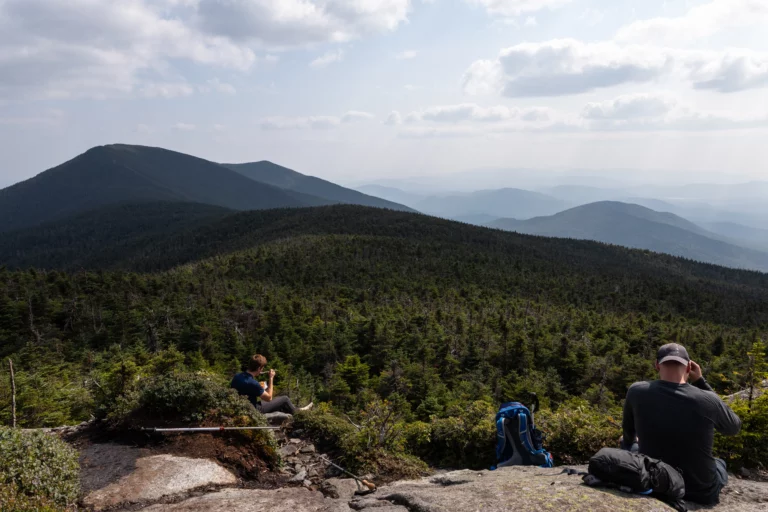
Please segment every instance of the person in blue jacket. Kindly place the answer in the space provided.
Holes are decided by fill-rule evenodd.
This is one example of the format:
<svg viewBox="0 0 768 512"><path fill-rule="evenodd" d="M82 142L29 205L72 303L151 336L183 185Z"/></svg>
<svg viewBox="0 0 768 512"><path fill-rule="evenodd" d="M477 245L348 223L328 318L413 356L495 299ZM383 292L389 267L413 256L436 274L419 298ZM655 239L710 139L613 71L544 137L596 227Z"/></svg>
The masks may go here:
<svg viewBox="0 0 768 512"><path fill-rule="evenodd" d="M246 371L236 374L231 381L230 387L238 391L240 395L246 396L256 409L263 413L282 412L293 414L298 410L306 411L312 408L313 403L301 408L296 408L288 396L275 396L274 384L275 370L271 368L268 373L268 381L260 383L257 379L263 372L267 364L266 358L262 355L256 354L250 360Z"/></svg>

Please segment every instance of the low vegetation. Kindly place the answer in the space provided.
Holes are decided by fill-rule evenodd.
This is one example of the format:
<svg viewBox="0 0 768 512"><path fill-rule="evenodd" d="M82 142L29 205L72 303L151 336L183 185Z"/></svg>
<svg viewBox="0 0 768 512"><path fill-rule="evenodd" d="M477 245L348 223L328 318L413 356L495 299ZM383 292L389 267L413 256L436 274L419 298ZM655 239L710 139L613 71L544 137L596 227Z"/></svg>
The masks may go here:
<svg viewBox="0 0 768 512"><path fill-rule="evenodd" d="M0 427L0 510L7 511L38 510L57 510L57 507L65 507L75 503L78 497L79 487L79 468L77 452L67 444L59 439L39 431L25 431Z"/></svg>

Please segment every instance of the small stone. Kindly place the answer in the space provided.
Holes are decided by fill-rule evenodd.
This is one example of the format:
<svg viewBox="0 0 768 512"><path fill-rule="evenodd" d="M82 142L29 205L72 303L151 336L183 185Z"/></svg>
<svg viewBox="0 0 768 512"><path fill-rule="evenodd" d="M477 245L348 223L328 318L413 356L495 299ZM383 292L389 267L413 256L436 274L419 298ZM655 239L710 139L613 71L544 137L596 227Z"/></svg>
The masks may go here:
<svg viewBox="0 0 768 512"><path fill-rule="evenodd" d="M319 473L316 468L312 468L308 470L308 476L311 478L315 478L319 477Z"/></svg>
<svg viewBox="0 0 768 512"><path fill-rule="evenodd" d="M295 444L299 445L302 443L301 439L294 438L290 438L289 441L290 444Z"/></svg>
<svg viewBox="0 0 768 512"><path fill-rule="evenodd" d="M312 483L310 480L306 479L303 482L304 487L308 487L307 488L311 487Z"/></svg>
<svg viewBox="0 0 768 512"><path fill-rule="evenodd" d="M743 467L738 470L738 475L742 477L743 478L750 478L752 475L751 471L746 468Z"/></svg>
<svg viewBox="0 0 768 512"><path fill-rule="evenodd" d="M303 483L306 478L307 475L305 470L301 470L303 471L300 471L293 477L289 480L289 483Z"/></svg>
<svg viewBox="0 0 768 512"><path fill-rule="evenodd" d="M288 457L296 454L299 450L299 446L294 444L288 444L280 448L280 452L283 457Z"/></svg>
<svg viewBox="0 0 768 512"><path fill-rule="evenodd" d="M305 454L315 453L316 452L316 448L313 444L309 444L304 446L300 449L300 453Z"/></svg>

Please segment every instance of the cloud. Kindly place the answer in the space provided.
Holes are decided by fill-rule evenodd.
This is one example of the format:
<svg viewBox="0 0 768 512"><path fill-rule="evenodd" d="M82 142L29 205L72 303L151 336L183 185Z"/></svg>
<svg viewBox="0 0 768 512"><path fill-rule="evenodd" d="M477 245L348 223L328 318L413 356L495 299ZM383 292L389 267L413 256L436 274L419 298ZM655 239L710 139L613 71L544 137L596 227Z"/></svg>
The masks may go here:
<svg viewBox="0 0 768 512"><path fill-rule="evenodd" d="M488 107L484 107L471 103L429 107L418 111L413 111L406 116L405 121L411 124L421 122L426 122L452 124L468 122L493 123L508 121L543 122L550 120L550 109L542 107L530 107L522 108L499 105Z"/></svg>
<svg viewBox="0 0 768 512"><path fill-rule="evenodd" d="M571 2L573 0L464 0L471 4L482 6L489 14L507 17L520 16L521 14L539 11L545 9L553 9L561 7Z"/></svg>
<svg viewBox="0 0 768 512"><path fill-rule="evenodd" d="M360 111L349 111L341 117L341 122L351 122L369 120L373 119L375 116L371 113Z"/></svg>
<svg viewBox="0 0 768 512"><path fill-rule="evenodd" d="M582 113L582 118L595 120L620 119L656 118L668 114L674 107L676 102L670 98L662 95L642 94L620 96L612 100L587 104Z"/></svg>
<svg viewBox="0 0 768 512"><path fill-rule="evenodd" d="M153 132L154 131L152 127L146 124L140 123L141 124L137 124L135 128L135 132L142 134L149 134Z"/></svg>
<svg viewBox="0 0 768 512"><path fill-rule="evenodd" d="M622 47L610 42L586 43L571 39L564 39L535 43L524 43L501 50L498 59L494 61L483 60L474 62L465 73L463 79L464 90L471 94L494 91L510 97L539 96L555 96L588 92L599 88L631 83L642 83L651 81L668 72L673 61L671 57L661 52L650 50L640 46Z"/></svg>
<svg viewBox="0 0 768 512"><path fill-rule="evenodd" d="M185 83L152 83L140 87L138 92L142 96L150 98L171 98L189 96L194 93L194 89L189 85Z"/></svg>
<svg viewBox="0 0 768 512"><path fill-rule="evenodd" d="M189 21L173 14L177 8L146 0L115 1L107 0L70 0L57 2L46 0L2 0L0 6L0 97L52 98L101 97L130 94L145 89L161 89L167 72L173 61L189 61L201 64L242 70L250 67L256 59L255 51L225 38L205 34L194 28Z"/></svg>
<svg viewBox="0 0 768 512"><path fill-rule="evenodd" d="M259 123L262 129L269 130L295 130L308 129L321 130L339 127L343 123L351 123L373 119L375 116L371 113L360 111L349 111L341 116L299 116L295 117L285 116L275 116L262 119Z"/></svg>
<svg viewBox="0 0 768 512"><path fill-rule="evenodd" d="M230 84L222 82L217 78L214 78L207 81L205 86L201 86L200 89L203 92L214 91L219 93L232 95L236 94L236 88Z"/></svg>
<svg viewBox="0 0 768 512"><path fill-rule="evenodd" d="M392 31L406 21L411 7L411 0L368 0L361 2L336 0L0 0L0 98L58 99L63 98L103 98L141 94L144 89L156 97L166 97L162 90L177 66L187 62L213 67L245 71L260 62L269 63L278 59L273 52L261 58L257 54L275 49L295 48L317 43L352 40L369 34Z"/></svg>
<svg viewBox="0 0 768 512"><path fill-rule="evenodd" d="M372 32L386 32L394 30L407 19L411 6L410 0L372 0L353 2L344 0L199 0L196 14L199 26L209 34L239 41L268 46L287 47L326 42L343 42L358 38Z"/></svg>
<svg viewBox="0 0 768 512"><path fill-rule="evenodd" d="M413 50L408 50L399 53L394 57L398 60L403 60L412 59L416 57L417 56L417 52Z"/></svg>
<svg viewBox="0 0 768 512"><path fill-rule="evenodd" d="M342 61L344 53L342 49L339 49L335 51L330 51L315 59L310 63L310 67L315 68L322 68L326 67L332 63Z"/></svg>
<svg viewBox="0 0 768 512"><path fill-rule="evenodd" d="M527 16L523 26L530 27L536 27L538 24L535 16Z"/></svg>
<svg viewBox="0 0 768 512"><path fill-rule="evenodd" d="M620 41L661 43L665 44L695 41L708 37L728 28L738 28L754 26L764 26L768 21L768 3L763 0L713 0L707 3L692 7L684 15L677 17L659 17L651 19L637 21L620 29L615 38Z"/></svg>
<svg viewBox="0 0 768 512"><path fill-rule="evenodd" d="M592 8L586 8L579 17L579 20L584 21L587 26L593 27L599 24L604 20L605 16L605 12L601 10Z"/></svg>
<svg viewBox="0 0 768 512"><path fill-rule="evenodd" d="M571 39L564 39L533 43L524 43L501 50L496 60L476 60L464 73L462 83L464 91L470 95L499 94L510 97L537 97L572 95L622 85L647 83L671 76L689 84L696 89L706 89L727 93L768 86L768 55L746 50L699 51L642 45L622 46L612 42L587 43Z"/></svg>
<svg viewBox="0 0 768 512"><path fill-rule="evenodd" d="M180 131L185 131L187 132L196 130L196 126L197 125L180 122L174 125L173 128Z"/></svg>
<svg viewBox="0 0 768 512"><path fill-rule="evenodd" d="M768 56L742 50L732 50L724 53L715 58L707 55L693 56L688 59L689 76L695 89L712 90L723 93L730 93L768 86Z"/></svg>
<svg viewBox="0 0 768 512"><path fill-rule="evenodd" d="M399 111L392 111L388 116L384 123L384 124L391 125L398 125L402 124L402 117Z"/></svg>
<svg viewBox="0 0 768 512"><path fill-rule="evenodd" d="M212 127L213 131L218 132L222 132L226 130L226 126L222 124L214 124Z"/></svg>

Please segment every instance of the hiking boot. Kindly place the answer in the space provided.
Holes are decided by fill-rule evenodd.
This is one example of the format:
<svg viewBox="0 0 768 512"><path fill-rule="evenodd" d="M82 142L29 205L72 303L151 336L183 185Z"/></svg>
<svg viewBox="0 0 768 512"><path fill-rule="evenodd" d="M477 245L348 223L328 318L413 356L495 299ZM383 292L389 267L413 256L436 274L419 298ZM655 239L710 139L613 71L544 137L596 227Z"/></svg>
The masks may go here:
<svg viewBox="0 0 768 512"><path fill-rule="evenodd" d="M298 409L300 411L308 411L312 409L314 405L313 402L310 402L309 404L305 406Z"/></svg>

